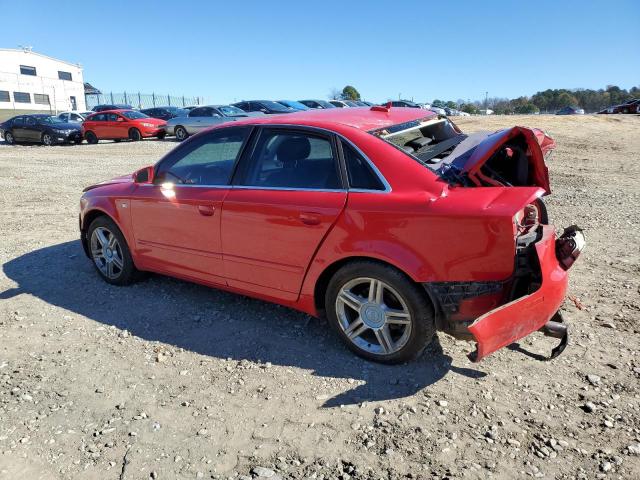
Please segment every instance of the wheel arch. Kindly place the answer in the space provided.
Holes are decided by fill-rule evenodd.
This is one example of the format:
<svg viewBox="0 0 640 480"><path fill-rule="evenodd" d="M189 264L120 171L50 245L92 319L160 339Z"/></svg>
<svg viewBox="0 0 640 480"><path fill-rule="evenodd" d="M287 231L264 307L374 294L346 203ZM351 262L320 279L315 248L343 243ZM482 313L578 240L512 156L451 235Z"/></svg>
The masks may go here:
<svg viewBox="0 0 640 480"><path fill-rule="evenodd" d="M82 219L80 227L81 239L81 244L86 255L90 258L87 234L89 227L94 220L102 216L106 217L113 221L127 239L122 226L116 217L100 207L93 207L85 213Z"/></svg>
<svg viewBox="0 0 640 480"><path fill-rule="evenodd" d="M325 267L315 281L313 292L313 303L316 310L322 317L324 314L324 303L326 291L331 280L335 273L347 264L360 261L368 261L376 263L383 266L387 266L392 268L406 276L408 280L420 287L421 292L423 292L424 296L430 303L433 309L434 319L437 313L437 309L435 300L426 289L422 288L422 285L413 278L409 273L399 266L385 260L371 256L352 255L338 259Z"/></svg>

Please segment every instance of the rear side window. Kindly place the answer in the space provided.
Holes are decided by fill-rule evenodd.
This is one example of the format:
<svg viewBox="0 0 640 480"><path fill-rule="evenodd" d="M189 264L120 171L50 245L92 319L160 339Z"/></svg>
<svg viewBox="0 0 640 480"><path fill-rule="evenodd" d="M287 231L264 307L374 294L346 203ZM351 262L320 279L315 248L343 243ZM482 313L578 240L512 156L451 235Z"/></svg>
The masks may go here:
<svg viewBox="0 0 640 480"><path fill-rule="evenodd" d="M114 113L109 113L111 114L106 114L106 121L113 122L119 121L118 120L119 116L118 115Z"/></svg>
<svg viewBox="0 0 640 480"><path fill-rule="evenodd" d="M157 173L157 182L171 182L177 184L219 186L228 184L237 158L250 131L250 127L233 127L211 132L196 142L185 143L183 148L176 149L173 154L159 165Z"/></svg>
<svg viewBox="0 0 640 480"><path fill-rule="evenodd" d="M341 144L347 169L347 174L350 188L368 190L385 190L385 186L364 157L356 151L353 147L342 139Z"/></svg>
<svg viewBox="0 0 640 480"><path fill-rule="evenodd" d="M88 119L90 121L105 121L106 119L106 115L104 114L99 114L93 116Z"/></svg>
<svg viewBox="0 0 640 480"><path fill-rule="evenodd" d="M266 129L261 132L250 159L244 166L243 171L239 173L238 185L267 188L320 189L342 189L338 167L331 143L328 138L310 133Z"/></svg>

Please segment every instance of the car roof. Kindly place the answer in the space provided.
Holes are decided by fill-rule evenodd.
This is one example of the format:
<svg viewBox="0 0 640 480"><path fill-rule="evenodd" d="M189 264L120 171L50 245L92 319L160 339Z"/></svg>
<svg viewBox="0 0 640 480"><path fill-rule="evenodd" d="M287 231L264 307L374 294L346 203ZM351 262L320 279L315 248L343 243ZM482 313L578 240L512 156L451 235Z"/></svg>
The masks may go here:
<svg viewBox="0 0 640 480"><path fill-rule="evenodd" d="M411 121L434 117L436 114L427 110L410 108L393 108L387 109L379 107L357 107L345 109L327 109L309 110L275 116L256 117L235 121L232 125L247 124L278 124L314 126L322 128L329 128L333 125L345 125L365 131L370 131Z"/></svg>

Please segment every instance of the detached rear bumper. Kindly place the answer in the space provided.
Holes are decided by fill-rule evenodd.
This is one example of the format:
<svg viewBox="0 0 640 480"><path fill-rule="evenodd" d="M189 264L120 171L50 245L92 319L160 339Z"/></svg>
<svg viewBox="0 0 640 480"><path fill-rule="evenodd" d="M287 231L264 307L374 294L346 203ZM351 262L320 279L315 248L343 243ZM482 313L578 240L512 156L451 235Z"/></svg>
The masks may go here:
<svg viewBox="0 0 640 480"><path fill-rule="evenodd" d="M566 230L562 237L558 238L552 226L543 226L542 238L536 242L535 247L540 267L542 281L540 287L534 292L519 298L488 312L475 320L468 328L477 343L477 349L469 355L470 359L476 362L490 354L544 327L559 309L564 300L568 283L568 275L567 271L584 246L584 237L578 229ZM575 248L567 248L570 238ZM570 253L571 261L566 258Z"/></svg>

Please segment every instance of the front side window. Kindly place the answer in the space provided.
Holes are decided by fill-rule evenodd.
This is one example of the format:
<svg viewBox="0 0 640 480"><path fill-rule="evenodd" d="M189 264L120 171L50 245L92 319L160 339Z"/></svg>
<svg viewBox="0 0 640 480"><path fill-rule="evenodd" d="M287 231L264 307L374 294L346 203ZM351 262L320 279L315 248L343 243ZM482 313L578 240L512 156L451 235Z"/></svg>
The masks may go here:
<svg viewBox="0 0 640 480"><path fill-rule="evenodd" d="M200 107L193 110L189 113L189 117L212 117L214 112L213 108L207 107Z"/></svg>
<svg viewBox="0 0 640 480"><path fill-rule="evenodd" d="M113 113L108 113L110 114L106 114L106 121L113 122L114 122L118 121L119 116L117 114Z"/></svg>
<svg viewBox="0 0 640 480"><path fill-rule="evenodd" d="M62 71L58 71L58 76L60 80L63 80L72 81L72 74L69 72Z"/></svg>
<svg viewBox="0 0 640 480"><path fill-rule="evenodd" d="M175 150L173 154L157 166L156 183L171 182L175 184L194 185L217 186L228 184L236 161L247 138L251 127L231 127L208 133L197 142L190 142Z"/></svg>
<svg viewBox="0 0 640 480"><path fill-rule="evenodd" d="M31 98L29 93L23 92L14 92L14 101L17 103L31 103Z"/></svg>
<svg viewBox="0 0 640 480"><path fill-rule="evenodd" d="M314 133L265 129L261 133L250 159L240 173L238 185L268 188L332 189L342 189L336 158L330 139Z"/></svg>
<svg viewBox="0 0 640 480"><path fill-rule="evenodd" d="M347 174L350 188L368 190L385 190L385 187L379 178L375 173L365 158L350 145L343 140L341 143L343 153L347 169Z"/></svg>
<svg viewBox="0 0 640 480"><path fill-rule="evenodd" d="M35 67L22 65L20 67L20 73L24 75L36 76L37 75Z"/></svg>

